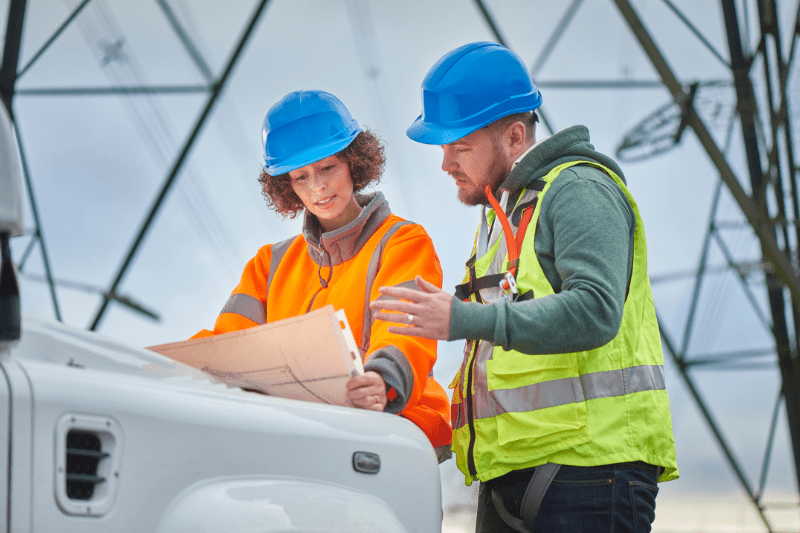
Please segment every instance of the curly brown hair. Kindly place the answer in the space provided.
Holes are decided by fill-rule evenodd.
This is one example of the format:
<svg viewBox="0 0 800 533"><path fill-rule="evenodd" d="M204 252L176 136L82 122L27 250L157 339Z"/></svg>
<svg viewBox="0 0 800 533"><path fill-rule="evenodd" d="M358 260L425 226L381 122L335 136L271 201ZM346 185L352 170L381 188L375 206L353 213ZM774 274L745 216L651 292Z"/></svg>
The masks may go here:
<svg viewBox="0 0 800 533"><path fill-rule="evenodd" d="M335 154L339 159L347 163L354 188L356 194L366 187L379 182L385 166L384 144L377 136L367 129L363 129L345 149ZM262 187L262 193L266 200L268 208L273 210L285 217L294 218L304 210L304 205L292 188L290 178L288 173L272 176L262 169L258 179Z"/></svg>

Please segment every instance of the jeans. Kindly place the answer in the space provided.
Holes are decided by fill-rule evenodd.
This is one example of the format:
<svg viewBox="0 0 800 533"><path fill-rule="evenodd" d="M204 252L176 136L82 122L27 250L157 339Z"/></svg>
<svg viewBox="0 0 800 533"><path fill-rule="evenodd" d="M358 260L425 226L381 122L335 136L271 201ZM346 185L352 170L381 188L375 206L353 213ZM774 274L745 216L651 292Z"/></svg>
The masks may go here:
<svg viewBox="0 0 800 533"><path fill-rule="evenodd" d="M657 481L660 468L641 462L631 462L592 467L562 466L545 494L534 522L534 531L541 533L643 533L651 531L651 525L655 517L655 500L658 492ZM516 533L498 514L492 501L491 492L492 486L499 490L506 508L514 517L519 517L519 506L532 473L532 469L510 473L480 485L476 525L476 533Z"/></svg>

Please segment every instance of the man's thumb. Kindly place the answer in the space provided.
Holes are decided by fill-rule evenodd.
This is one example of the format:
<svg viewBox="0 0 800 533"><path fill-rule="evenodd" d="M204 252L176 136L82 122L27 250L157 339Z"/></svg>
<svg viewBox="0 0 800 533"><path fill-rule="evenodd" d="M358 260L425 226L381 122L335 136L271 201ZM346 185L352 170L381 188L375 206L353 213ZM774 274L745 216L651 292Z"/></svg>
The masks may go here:
<svg viewBox="0 0 800 533"><path fill-rule="evenodd" d="M435 292L439 290L436 286L430 283L419 275L417 275L415 279L417 285L420 290L427 293Z"/></svg>

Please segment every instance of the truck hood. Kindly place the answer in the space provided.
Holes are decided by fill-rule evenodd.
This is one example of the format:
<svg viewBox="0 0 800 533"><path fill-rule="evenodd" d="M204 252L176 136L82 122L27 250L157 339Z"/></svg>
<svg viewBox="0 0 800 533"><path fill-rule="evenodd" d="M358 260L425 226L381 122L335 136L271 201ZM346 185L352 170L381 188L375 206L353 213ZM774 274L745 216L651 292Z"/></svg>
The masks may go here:
<svg viewBox="0 0 800 533"><path fill-rule="evenodd" d="M11 350L14 357L22 361L32 361L132 375L161 379L181 377L191 377L198 380L217 382L212 376L151 351L131 346L98 333L81 330L71 326L45 320L25 314L22 319L22 336L18 345Z"/></svg>

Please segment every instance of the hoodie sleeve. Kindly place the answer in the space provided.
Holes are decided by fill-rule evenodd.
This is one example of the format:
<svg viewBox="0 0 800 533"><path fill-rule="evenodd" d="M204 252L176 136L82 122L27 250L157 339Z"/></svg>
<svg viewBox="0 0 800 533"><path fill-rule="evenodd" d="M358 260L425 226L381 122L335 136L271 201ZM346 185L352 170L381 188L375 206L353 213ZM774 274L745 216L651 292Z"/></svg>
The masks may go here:
<svg viewBox="0 0 800 533"><path fill-rule="evenodd" d="M535 246L537 258L555 291L555 295L511 304L504 300L491 305L453 301L450 339L473 338L489 340L504 348L531 354L563 353L593 349L608 342L616 336L621 322L630 267L635 221L630 205L621 190L599 170L586 167L575 167L564 171L544 197L535 235Z"/></svg>
<svg viewBox="0 0 800 533"><path fill-rule="evenodd" d="M392 334L387 330L392 324L378 320L372 320L370 343L365 360L365 370L377 371L387 384L387 396L389 400L385 412L402 413L406 407L416 405L422 396L437 357L437 340ZM442 284L442 272L439 260L430 238L421 226L415 224L403 226L389 239L383 252L381 265L372 288L370 301L385 297L379 291L380 286L400 286L416 289L414 279L418 275L440 288Z"/></svg>

